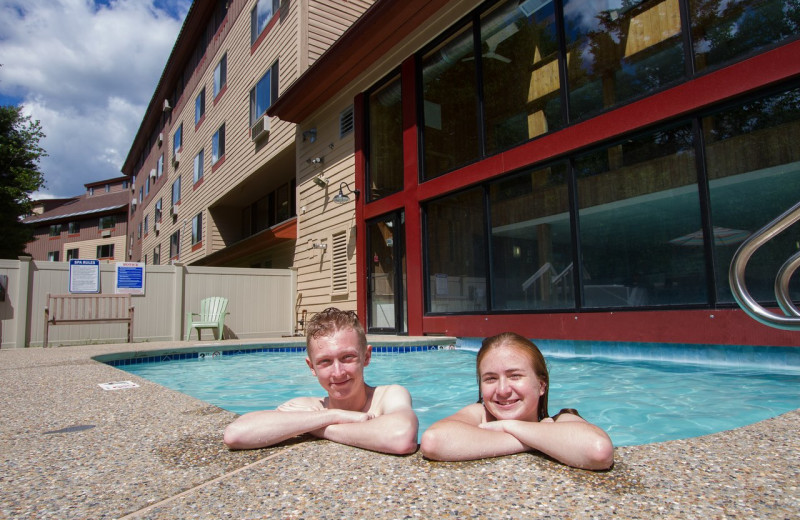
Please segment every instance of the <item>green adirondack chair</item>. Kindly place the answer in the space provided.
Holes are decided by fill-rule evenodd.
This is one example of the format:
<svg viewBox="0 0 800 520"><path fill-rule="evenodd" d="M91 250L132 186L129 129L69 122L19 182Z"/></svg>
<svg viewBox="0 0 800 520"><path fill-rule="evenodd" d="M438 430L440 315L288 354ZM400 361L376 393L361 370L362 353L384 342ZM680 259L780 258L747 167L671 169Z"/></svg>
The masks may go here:
<svg viewBox="0 0 800 520"><path fill-rule="evenodd" d="M187 313L186 322L186 329L185 340L188 342L192 329L197 329L199 340L201 337L201 329L205 328L216 329L216 339L222 340L223 332L224 322L228 300L222 297L209 297L200 301L200 313Z"/></svg>

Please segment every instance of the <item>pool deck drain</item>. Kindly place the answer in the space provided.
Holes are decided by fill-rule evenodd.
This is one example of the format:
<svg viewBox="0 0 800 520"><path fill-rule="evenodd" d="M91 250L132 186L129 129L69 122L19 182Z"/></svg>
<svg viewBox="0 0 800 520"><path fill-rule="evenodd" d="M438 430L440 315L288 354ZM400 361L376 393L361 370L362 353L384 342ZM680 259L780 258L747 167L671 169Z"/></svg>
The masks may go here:
<svg viewBox="0 0 800 520"><path fill-rule="evenodd" d="M203 341L5 350L0 350L0 468L0 519L142 518L153 519L195 518L212 519L284 518L288 519L403 518L799 518L800 507L800 414L798 410L749 426L704 437L616 449L613 470L595 473L569 468L532 453L466 463L434 463L416 454L405 457L386 456L314 439L261 450L230 452L221 444L222 431L235 415L91 359L95 356L135 350L143 352L203 345ZM97 385L124 379L134 381L139 387L106 392ZM224 344L253 344L252 340Z"/></svg>

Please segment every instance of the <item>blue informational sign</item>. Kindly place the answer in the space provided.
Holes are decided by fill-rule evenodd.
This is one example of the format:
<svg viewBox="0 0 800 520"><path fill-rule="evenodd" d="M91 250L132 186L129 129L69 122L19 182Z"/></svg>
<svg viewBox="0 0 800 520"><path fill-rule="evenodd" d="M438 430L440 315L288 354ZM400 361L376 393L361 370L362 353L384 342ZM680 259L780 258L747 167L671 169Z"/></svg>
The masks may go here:
<svg viewBox="0 0 800 520"><path fill-rule="evenodd" d="M69 262L69 284L68 293L100 293L100 260L71 259Z"/></svg>
<svg viewBox="0 0 800 520"><path fill-rule="evenodd" d="M145 264L136 262L119 262L116 264L115 291L116 294L122 294L145 295Z"/></svg>

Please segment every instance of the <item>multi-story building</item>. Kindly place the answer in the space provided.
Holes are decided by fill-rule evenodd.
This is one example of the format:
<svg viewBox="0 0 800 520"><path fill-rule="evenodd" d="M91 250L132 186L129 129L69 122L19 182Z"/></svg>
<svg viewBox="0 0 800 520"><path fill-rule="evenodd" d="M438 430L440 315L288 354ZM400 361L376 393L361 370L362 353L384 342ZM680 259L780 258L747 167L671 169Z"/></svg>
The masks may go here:
<svg viewBox="0 0 800 520"><path fill-rule="evenodd" d="M738 244L800 199L800 13L794 0L647 0L630 2L614 0L379 0L316 63L284 92L267 112L275 120L298 123L297 182L301 222L295 256L299 292L317 307L355 284L358 309L370 331L481 337L512 329L533 338L779 345L800 345L797 334L769 328L745 315L735 304L728 282L729 264ZM765 306L774 305L773 282L783 262L799 249L796 230L782 233L751 258L746 279L750 292ZM340 140L341 116L354 109L354 133L343 147ZM350 197L350 205L329 204L337 190ZM796 300L800 294L796 280L789 289Z"/></svg>
<svg viewBox="0 0 800 520"><path fill-rule="evenodd" d="M127 176L85 184L85 194L73 198L40 201L34 205L34 214L23 221L34 228L34 240L27 244L26 251L34 260L65 261L75 258L88 259L114 260L119 261L125 260L128 253L126 249L128 224L127 214L130 201L130 180Z"/></svg>
<svg viewBox="0 0 800 520"><path fill-rule="evenodd" d="M174 261L195 265L284 268L294 266L298 222L296 198L295 124L267 116L266 111L285 88L302 74L373 2L361 0L291 1L265 0L196 0L190 9L122 169L132 180L130 260L162 265Z"/></svg>

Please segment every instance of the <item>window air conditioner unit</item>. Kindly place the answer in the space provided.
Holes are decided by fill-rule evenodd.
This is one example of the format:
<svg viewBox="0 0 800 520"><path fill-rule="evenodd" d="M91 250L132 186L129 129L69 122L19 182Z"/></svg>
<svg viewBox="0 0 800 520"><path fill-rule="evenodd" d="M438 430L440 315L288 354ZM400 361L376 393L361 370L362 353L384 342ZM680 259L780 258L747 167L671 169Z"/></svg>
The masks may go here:
<svg viewBox="0 0 800 520"><path fill-rule="evenodd" d="M177 205L173 205L171 209L171 215L177 217L178 215L178 207Z"/></svg>
<svg viewBox="0 0 800 520"><path fill-rule="evenodd" d="M173 166L177 167L180 161L180 152L175 152L172 159L173 165Z"/></svg>
<svg viewBox="0 0 800 520"><path fill-rule="evenodd" d="M137 204L137 199L135 198L134 197L131 201L131 206L136 206Z"/></svg>
<svg viewBox="0 0 800 520"><path fill-rule="evenodd" d="M156 177L156 170L155 168L150 170L149 175L150 178L155 179Z"/></svg>
<svg viewBox="0 0 800 520"><path fill-rule="evenodd" d="M163 111L165 112L173 110L168 100L166 99L165 98L163 105Z"/></svg>
<svg viewBox="0 0 800 520"><path fill-rule="evenodd" d="M270 128L270 120L266 113L259 118L251 128L251 138L253 142L258 142L265 139L269 136Z"/></svg>
<svg viewBox="0 0 800 520"><path fill-rule="evenodd" d="M158 222L155 222L154 225L154 230L157 235L160 231L160 225L162 225Z"/></svg>
<svg viewBox="0 0 800 520"><path fill-rule="evenodd" d="M163 142L163 132L158 134L158 145L160 146Z"/></svg>
<svg viewBox="0 0 800 520"><path fill-rule="evenodd" d="M109 230L104 230L100 233L103 238L107 238L111 236L111 231Z"/></svg>

